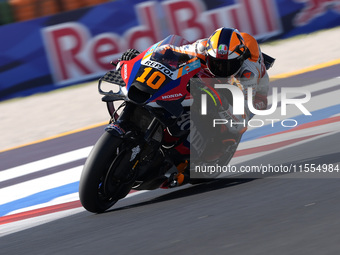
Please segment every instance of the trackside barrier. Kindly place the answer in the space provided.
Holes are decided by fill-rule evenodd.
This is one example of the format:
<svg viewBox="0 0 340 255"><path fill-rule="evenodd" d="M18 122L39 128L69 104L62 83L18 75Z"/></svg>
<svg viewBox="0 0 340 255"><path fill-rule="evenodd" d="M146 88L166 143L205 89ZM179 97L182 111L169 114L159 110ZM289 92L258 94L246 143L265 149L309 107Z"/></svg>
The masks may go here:
<svg viewBox="0 0 340 255"><path fill-rule="evenodd" d="M226 0L218 1L200 0L150 1L132 0L128 1L119 0L23 22L0 26L0 32L2 39L0 43L0 101L11 98L30 95L35 93L48 91L90 80L96 79L112 68L109 63L112 59L117 59L127 48L135 48L143 51L151 44L160 40L169 34L178 34L191 41L209 36L214 30L221 26L234 27L254 35L260 41L272 40L332 27L340 25L340 2L330 0Z"/></svg>

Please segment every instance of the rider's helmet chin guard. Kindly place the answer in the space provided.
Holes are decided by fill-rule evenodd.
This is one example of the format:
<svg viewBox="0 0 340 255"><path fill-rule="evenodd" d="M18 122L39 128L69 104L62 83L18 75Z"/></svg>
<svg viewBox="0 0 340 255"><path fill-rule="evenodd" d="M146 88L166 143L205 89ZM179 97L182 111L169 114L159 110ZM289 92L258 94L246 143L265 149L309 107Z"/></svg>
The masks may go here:
<svg viewBox="0 0 340 255"><path fill-rule="evenodd" d="M208 38L206 48L207 59L206 60L206 64L211 73L219 77L229 77L236 74L239 71L245 60L249 55L249 50L245 45L245 41L237 29L229 28L219 28Z"/></svg>

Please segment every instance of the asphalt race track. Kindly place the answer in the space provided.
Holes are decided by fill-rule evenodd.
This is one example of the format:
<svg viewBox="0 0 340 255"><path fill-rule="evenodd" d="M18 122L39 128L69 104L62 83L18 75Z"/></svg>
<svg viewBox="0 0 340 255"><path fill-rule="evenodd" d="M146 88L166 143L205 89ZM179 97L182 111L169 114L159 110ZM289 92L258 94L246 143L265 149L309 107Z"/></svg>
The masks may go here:
<svg viewBox="0 0 340 255"><path fill-rule="evenodd" d="M301 87L310 89L312 100L306 106L313 116L301 116L301 112L293 113L288 118L297 120L300 126L284 130L281 126L271 128L267 126L248 130L232 162L236 166L286 166L298 170L302 167L304 171L268 173L261 173L258 179L251 174L246 174L230 179L221 179L198 185L187 185L177 189L135 193L118 203L105 213L97 215L87 212L79 206L75 189L85 157L78 155L86 153L103 132L103 126L40 143L0 153L0 185L1 191L0 216L0 254L253 254L337 254L340 249L340 195L339 182L340 172L335 170L340 167L340 80L338 72L340 65L330 67L272 82L272 87ZM67 152L74 152L75 158L67 160L63 157L52 158ZM52 188L39 188L38 180L45 180ZM312 166L326 167L324 172L311 171ZM8 169L16 170L17 174L2 176ZM70 174L75 175L67 182L59 180ZM52 190L57 192L64 199L56 198ZM34 170L25 173L20 166ZM52 159L53 163L42 159ZM37 189L31 192L28 188Z"/></svg>

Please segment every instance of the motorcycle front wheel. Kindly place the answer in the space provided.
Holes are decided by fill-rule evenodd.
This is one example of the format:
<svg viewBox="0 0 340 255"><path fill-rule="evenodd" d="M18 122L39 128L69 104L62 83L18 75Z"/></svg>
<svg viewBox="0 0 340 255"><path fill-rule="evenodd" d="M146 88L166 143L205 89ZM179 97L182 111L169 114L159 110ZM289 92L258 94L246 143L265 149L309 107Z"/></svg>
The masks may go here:
<svg viewBox="0 0 340 255"><path fill-rule="evenodd" d="M107 191L107 176L119 154L119 148L123 141L122 139L105 132L100 138L94 146L86 161L80 178L79 187L79 196L81 204L87 210L94 213L100 213L105 211L114 205L124 194L112 193Z"/></svg>

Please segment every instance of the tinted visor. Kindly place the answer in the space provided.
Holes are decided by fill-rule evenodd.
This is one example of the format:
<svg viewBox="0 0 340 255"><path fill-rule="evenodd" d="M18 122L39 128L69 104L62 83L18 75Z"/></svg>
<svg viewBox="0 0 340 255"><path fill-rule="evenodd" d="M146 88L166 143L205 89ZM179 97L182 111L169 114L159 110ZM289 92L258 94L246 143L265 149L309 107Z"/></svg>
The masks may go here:
<svg viewBox="0 0 340 255"><path fill-rule="evenodd" d="M221 77L228 77L238 72L240 68L243 63L243 61L239 58L227 60L212 58L214 57L208 56L206 64L210 71L215 75Z"/></svg>

